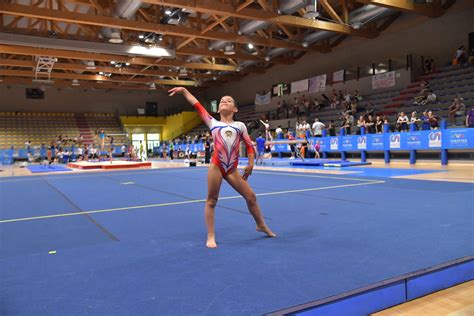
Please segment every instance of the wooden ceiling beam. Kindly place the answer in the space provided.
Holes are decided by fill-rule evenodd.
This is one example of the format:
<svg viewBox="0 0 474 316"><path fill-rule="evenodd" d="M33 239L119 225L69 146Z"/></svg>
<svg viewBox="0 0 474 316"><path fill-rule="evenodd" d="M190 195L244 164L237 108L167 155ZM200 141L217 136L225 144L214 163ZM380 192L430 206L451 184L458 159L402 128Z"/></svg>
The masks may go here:
<svg viewBox="0 0 474 316"><path fill-rule="evenodd" d="M397 10L405 12L413 13L430 17L434 18L441 16L444 12L440 5L432 4L417 4L412 1L408 0L354 0L359 3L375 5Z"/></svg>
<svg viewBox="0 0 474 316"><path fill-rule="evenodd" d="M201 0L141 0L146 3L155 4L166 6L170 6L180 8L187 8L195 11L222 16L230 16L243 19L258 20L264 21L276 24L280 23L295 26L302 28L325 30L348 35L358 36L372 38L376 36L373 32L362 30L357 30L347 25L343 25L338 23L314 20L310 20L305 18L287 15L279 15L275 12L248 8L245 8L239 11L235 10L235 7L229 4L219 3L215 1ZM390 1L388 0L376 0L379 1ZM395 0L399 2L404 0ZM371 1L369 0L360 0L363 1Z"/></svg>
<svg viewBox="0 0 474 316"><path fill-rule="evenodd" d="M177 76L180 74L175 71L171 72L163 70L144 70L131 67L121 68L110 67L104 66L96 66L96 69L92 70L86 68L86 65L74 63L74 60L67 60L71 63L66 63L56 62L54 65L54 69L61 70L75 71L94 72L102 72L125 75L134 75L149 76L153 77L164 76ZM0 59L0 66L4 66L26 68L35 68L37 63L31 60L5 59ZM214 76L207 74L196 73L192 73L189 77L208 79Z"/></svg>
<svg viewBox="0 0 474 316"><path fill-rule="evenodd" d="M138 21L115 18L104 16L99 16L54 10L42 8L32 8L28 6L0 2L0 13L22 16L41 19L58 21L68 23L74 23L92 26L111 27L131 30L145 32L151 32L180 37L191 37L215 40L220 40L244 44L251 43L255 45L285 48L308 51L299 44L280 40L273 40L263 39L257 36L253 36L237 35L223 32L211 31L202 34L199 30L192 28L180 26L167 25Z"/></svg>
<svg viewBox="0 0 474 316"><path fill-rule="evenodd" d="M190 63L174 60L162 60L157 63L157 59L152 58L132 57L128 57L119 55L105 54L91 53L51 49L46 49L8 45L0 45L0 51L11 54L34 56L49 56L61 58L67 58L83 60L89 60L109 62L113 60L122 63L126 63L149 66L153 65L161 67L184 67L190 69L225 71L237 71L236 66L218 64Z"/></svg>
<svg viewBox="0 0 474 316"><path fill-rule="evenodd" d="M145 78L136 78L130 81L128 77L115 76L107 77L99 75L90 75L70 73L64 73L52 72L49 74L49 78L54 79L63 79L74 80L74 79L86 81L115 82L124 82L138 84L147 84L151 83L174 86L178 85L183 86L196 86L198 82L189 80L165 80L167 79L152 80ZM36 74L32 71L18 70L0 70L0 75L4 76L27 77L31 77L35 78ZM48 77L48 74L42 74L41 77Z"/></svg>

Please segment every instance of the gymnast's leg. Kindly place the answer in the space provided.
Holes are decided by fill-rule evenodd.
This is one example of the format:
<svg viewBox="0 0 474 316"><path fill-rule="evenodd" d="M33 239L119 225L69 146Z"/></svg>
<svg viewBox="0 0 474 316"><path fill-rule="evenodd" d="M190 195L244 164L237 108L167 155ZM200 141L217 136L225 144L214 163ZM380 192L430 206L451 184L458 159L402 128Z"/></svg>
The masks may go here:
<svg viewBox="0 0 474 316"><path fill-rule="evenodd" d="M226 181L239 193L245 198L249 211L253 217L256 223L256 230L266 233L270 237L276 237L276 236L265 223L265 222L260 210L255 193L253 191L247 181L244 180L236 168L234 171L229 174L225 177Z"/></svg>
<svg viewBox="0 0 474 316"><path fill-rule="evenodd" d="M214 217L215 209L217 202L222 181L222 175L220 169L215 164L211 163L208 169L208 193L206 202L205 207L205 219L208 233L207 238L206 246L209 248L216 248L217 246L215 238L215 232Z"/></svg>

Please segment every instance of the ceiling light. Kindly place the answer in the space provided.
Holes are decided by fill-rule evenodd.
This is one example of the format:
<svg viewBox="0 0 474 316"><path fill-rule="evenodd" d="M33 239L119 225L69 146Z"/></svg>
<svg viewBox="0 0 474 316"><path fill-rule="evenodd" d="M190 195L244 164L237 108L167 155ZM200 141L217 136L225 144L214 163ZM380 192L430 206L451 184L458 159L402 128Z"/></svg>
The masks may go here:
<svg viewBox="0 0 474 316"><path fill-rule="evenodd" d="M150 83L149 86L149 90L156 90L156 86L155 83Z"/></svg>
<svg viewBox="0 0 474 316"><path fill-rule="evenodd" d="M93 61L88 61L84 64L86 64L86 67L85 68L89 70L93 70L96 69L95 62Z"/></svg>
<svg viewBox="0 0 474 316"><path fill-rule="evenodd" d="M104 75L104 72L100 71L99 74L100 75Z"/></svg>
<svg viewBox="0 0 474 316"><path fill-rule="evenodd" d="M248 43L247 47L250 49L253 49L254 47L254 45L252 43Z"/></svg>
<svg viewBox="0 0 474 316"><path fill-rule="evenodd" d="M302 45L305 49L306 48L309 46L308 42L304 41L303 43L302 41Z"/></svg>
<svg viewBox="0 0 474 316"><path fill-rule="evenodd" d="M217 77L215 76L211 79L216 80L217 80Z"/></svg>
<svg viewBox="0 0 474 316"><path fill-rule="evenodd" d="M362 23L360 22L353 22L352 25L354 29L360 29L362 25Z"/></svg>
<svg viewBox="0 0 474 316"><path fill-rule="evenodd" d="M77 79L73 79L72 82L72 84L70 85L75 86L80 86L79 80Z"/></svg>
<svg viewBox="0 0 474 316"><path fill-rule="evenodd" d="M235 53L234 46L231 44L229 44L225 46L224 54L227 55L234 55Z"/></svg>
<svg viewBox="0 0 474 316"><path fill-rule="evenodd" d="M178 75L181 76L187 76L188 74L187 70L185 68L181 68L179 71Z"/></svg>
<svg viewBox="0 0 474 316"><path fill-rule="evenodd" d="M258 55L258 52L255 50L254 52L253 50L251 54L254 55Z"/></svg>
<svg viewBox="0 0 474 316"><path fill-rule="evenodd" d="M132 46L127 52L133 55L140 55L154 57L173 57L167 49L161 47L155 46L150 47L140 46Z"/></svg>
<svg viewBox="0 0 474 316"><path fill-rule="evenodd" d="M108 41L111 43L118 44L119 44L123 43L123 39L122 41L120 32L113 32L112 31L111 36Z"/></svg>
<svg viewBox="0 0 474 316"><path fill-rule="evenodd" d="M169 8L168 7L165 11L166 16L167 15L171 15L172 13L171 9Z"/></svg>
<svg viewBox="0 0 474 316"><path fill-rule="evenodd" d="M142 34L141 34L137 37L140 39L144 39L145 36Z"/></svg>
<svg viewBox="0 0 474 316"><path fill-rule="evenodd" d="M269 62L271 58L270 56L266 56L265 59L265 61Z"/></svg>
<svg viewBox="0 0 474 316"><path fill-rule="evenodd" d="M114 61L109 62L113 65L115 65L117 63Z"/></svg>

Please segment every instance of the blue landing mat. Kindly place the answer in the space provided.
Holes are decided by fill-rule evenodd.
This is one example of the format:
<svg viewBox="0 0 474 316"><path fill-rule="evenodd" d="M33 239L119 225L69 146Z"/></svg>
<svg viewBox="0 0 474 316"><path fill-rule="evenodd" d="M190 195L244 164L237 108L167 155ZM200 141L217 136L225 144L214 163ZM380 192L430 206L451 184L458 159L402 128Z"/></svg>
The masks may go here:
<svg viewBox="0 0 474 316"><path fill-rule="evenodd" d="M301 174L255 170L249 179L268 223L279 235L274 240L257 233L244 199L231 198L237 194L227 183L223 184L216 212L216 224L219 248L213 252L204 247L205 231L203 211L207 188L207 168L56 175L0 179L0 191L3 195L0 216L5 219L72 213L78 215L0 223L0 274L2 278L0 289L0 314L11 315L212 315L258 315L325 298L472 254L474 250L472 240L473 210L471 198L474 186L469 184L391 179L371 181L362 177ZM41 188L28 199L23 194ZM108 212L84 214L80 212L106 210Z"/></svg>
<svg viewBox="0 0 474 316"><path fill-rule="evenodd" d="M361 162L339 161L329 160L319 159L315 159L313 160L298 161L290 162L290 165L297 166L318 166L339 167L359 166L363 165L371 165L371 163L369 162Z"/></svg>
<svg viewBox="0 0 474 316"><path fill-rule="evenodd" d="M60 172L69 171L73 171L70 169L62 166L54 165L49 166L37 165L33 165L25 167L30 171L30 172L35 173L56 172Z"/></svg>

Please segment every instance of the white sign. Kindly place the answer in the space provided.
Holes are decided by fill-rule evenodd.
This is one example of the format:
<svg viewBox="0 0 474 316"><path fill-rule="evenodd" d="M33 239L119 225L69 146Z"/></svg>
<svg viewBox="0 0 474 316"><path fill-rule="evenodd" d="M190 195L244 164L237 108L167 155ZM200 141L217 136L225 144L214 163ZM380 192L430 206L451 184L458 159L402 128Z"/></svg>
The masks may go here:
<svg viewBox="0 0 474 316"><path fill-rule="evenodd" d="M338 150L338 138L336 137L334 137L330 139L330 149L333 150Z"/></svg>
<svg viewBox="0 0 474 316"><path fill-rule="evenodd" d="M440 130L435 132L433 132L429 133L429 146L430 148L435 147L441 147L442 145L442 139Z"/></svg>
<svg viewBox="0 0 474 316"><path fill-rule="evenodd" d="M389 72L372 76L372 88L375 89L386 88L395 86L395 71L390 71L392 72Z"/></svg>
<svg viewBox="0 0 474 316"><path fill-rule="evenodd" d="M390 137L390 145L389 143L390 149L400 149L400 134L391 134Z"/></svg>
<svg viewBox="0 0 474 316"><path fill-rule="evenodd" d="M345 70L339 70L341 71L337 71L333 73L333 83L340 82L344 81L344 78Z"/></svg>
<svg viewBox="0 0 474 316"><path fill-rule="evenodd" d="M358 137L357 148L360 149L367 149L367 137L365 136L360 136Z"/></svg>
<svg viewBox="0 0 474 316"><path fill-rule="evenodd" d="M322 92L326 90L326 84L327 76L326 74L318 76L314 77L313 77L309 79L309 89L308 89L310 93L317 92Z"/></svg>
<svg viewBox="0 0 474 316"><path fill-rule="evenodd" d="M255 99L255 105L262 105L269 104L271 100L271 92L266 93L268 94L261 95L257 93Z"/></svg>
<svg viewBox="0 0 474 316"><path fill-rule="evenodd" d="M308 91L308 79L303 79L305 80L302 80L294 82L291 83L291 94L292 94L303 91Z"/></svg>

